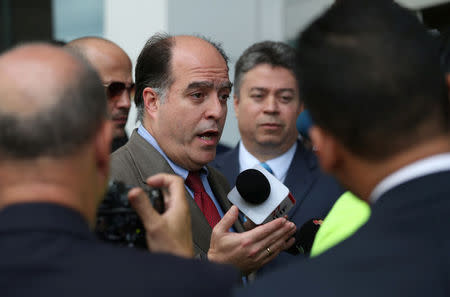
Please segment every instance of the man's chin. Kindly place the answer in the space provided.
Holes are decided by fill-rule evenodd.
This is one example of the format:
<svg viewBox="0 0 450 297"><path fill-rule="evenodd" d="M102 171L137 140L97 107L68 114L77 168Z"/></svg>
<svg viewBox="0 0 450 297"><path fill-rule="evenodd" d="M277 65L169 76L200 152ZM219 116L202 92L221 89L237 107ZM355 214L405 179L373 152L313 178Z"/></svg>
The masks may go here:
<svg viewBox="0 0 450 297"><path fill-rule="evenodd" d="M199 158L195 160L194 161L199 168L200 168L206 165L214 160L216 155L216 151L215 150L211 150L211 151L199 153L198 156Z"/></svg>

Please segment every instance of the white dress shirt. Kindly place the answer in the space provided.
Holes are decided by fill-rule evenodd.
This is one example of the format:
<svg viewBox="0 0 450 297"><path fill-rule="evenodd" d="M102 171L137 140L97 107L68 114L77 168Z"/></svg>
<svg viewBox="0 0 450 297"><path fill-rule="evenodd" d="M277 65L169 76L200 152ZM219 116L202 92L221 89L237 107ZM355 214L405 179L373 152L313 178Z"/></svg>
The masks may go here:
<svg viewBox="0 0 450 297"><path fill-rule="evenodd" d="M427 175L444 171L450 171L450 153L442 153L444 154L439 154L422 159L412 163L398 170L384 178L373 190L368 200L373 204L385 193L389 190L397 186L414 179Z"/></svg>
<svg viewBox="0 0 450 297"><path fill-rule="evenodd" d="M269 165L272 170L275 177L282 182L285 180L287 173L296 151L297 145L296 141L287 152L273 159L264 162ZM249 152L245 147L241 141L239 144L239 168L240 172L252 168L261 162Z"/></svg>

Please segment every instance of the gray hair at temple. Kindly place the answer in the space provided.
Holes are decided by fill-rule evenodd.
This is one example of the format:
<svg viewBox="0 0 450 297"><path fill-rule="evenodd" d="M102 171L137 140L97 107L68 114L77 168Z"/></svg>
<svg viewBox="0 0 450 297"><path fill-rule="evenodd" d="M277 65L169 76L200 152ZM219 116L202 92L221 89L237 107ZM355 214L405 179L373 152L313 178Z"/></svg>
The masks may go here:
<svg viewBox="0 0 450 297"><path fill-rule="evenodd" d="M243 76L255 67L261 64L268 64L274 67L281 67L291 71L296 79L296 52L294 48L282 42L266 41L256 43L245 50L238 60L235 66L234 84L235 88L234 94L239 97L240 88L242 83Z"/></svg>

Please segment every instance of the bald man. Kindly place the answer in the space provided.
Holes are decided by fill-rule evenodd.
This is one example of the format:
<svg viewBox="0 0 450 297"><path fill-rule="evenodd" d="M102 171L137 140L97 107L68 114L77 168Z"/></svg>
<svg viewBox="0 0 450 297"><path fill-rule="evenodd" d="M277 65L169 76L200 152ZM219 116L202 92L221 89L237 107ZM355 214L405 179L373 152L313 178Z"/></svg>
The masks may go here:
<svg viewBox="0 0 450 297"><path fill-rule="evenodd" d="M128 138L124 129L127 121L132 97L134 97L134 85L132 77L132 64L130 59L123 49L113 42L109 40L97 37L83 37L69 42L66 47L75 49L86 59L90 62L99 74L106 91L109 109L113 122L113 135L112 152L127 142Z"/></svg>
<svg viewBox="0 0 450 297"><path fill-rule="evenodd" d="M165 188L166 212L161 216L153 209L141 189L133 189L129 196L130 201L140 215L147 230L147 243L152 251L166 253L159 254L108 245L96 240L90 230L95 226L97 206L105 190L109 168L110 144L112 131L104 91L98 75L88 64L63 49L44 44L32 44L13 49L0 56L0 179L0 293L1 297L18 296L138 296L228 296L230 286L238 279L238 272L229 267L175 257L166 254L171 253L187 258L193 255L189 211L184 196L183 181L177 176L157 175L148 180L148 185ZM174 280L174 271L184 277ZM204 285L197 285L200 278Z"/></svg>
<svg viewBox="0 0 450 297"><path fill-rule="evenodd" d="M269 223L246 232L238 218L238 209L229 202L226 196L230 188L224 176L207 164L215 158L217 145L223 130L227 111L227 102L233 85L229 82L227 59L222 49L215 43L193 36L170 36L163 34L156 34L149 39L141 52L137 61L135 77L137 86L136 104L142 125L133 132L128 143L112 154L111 173L114 178L131 185L142 186L147 177L159 172L174 173L185 179L186 188L185 195L191 210L193 239L196 256L221 263L233 264L245 274L255 271L273 259L283 250L293 244L293 239L288 240L295 231L295 225L284 218L280 218Z"/></svg>

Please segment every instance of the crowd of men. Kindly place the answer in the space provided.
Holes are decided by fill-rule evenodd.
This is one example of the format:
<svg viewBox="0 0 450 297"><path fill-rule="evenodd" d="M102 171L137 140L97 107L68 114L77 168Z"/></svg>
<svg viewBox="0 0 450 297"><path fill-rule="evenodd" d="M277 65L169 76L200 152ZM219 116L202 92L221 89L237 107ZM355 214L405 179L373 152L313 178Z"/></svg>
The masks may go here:
<svg viewBox="0 0 450 297"><path fill-rule="evenodd" d="M22 44L0 55L0 291L2 296L42 295L47 296L277 296L283 294L334 296L446 296L450 295L450 232L450 186L449 90L448 45L432 36L412 13L389 0L338 1L299 34L296 50L281 42L262 41L247 48L236 63L234 82L229 79L228 59L221 45L205 38L186 35L157 34L149 38L136 61L134 84L131 60L121 48L109 40L86 36L61 46L40 43ZM257 226L226 198L239 173L259 164L289 188L297 202L287 215ZM127 197L143 222L148 251L100 242L94 235L97 211L110 178L135 187ZM331 247L314 258L294 253L300 228L310 219L324 219L350 193L371 207L365 219ZM241 138L236 147L216 158L216 149L224 127L228 100L233 100ZM313 147L305 146L297 130L295 122L306 106L314 122L308 132ZM163 190L165 211L159 215L142 189L149 186ZM124 129L132 99L136 105L140 124L128 138ZM330 233L321 235L332 237L341 231L327 227Z"/></svg>

